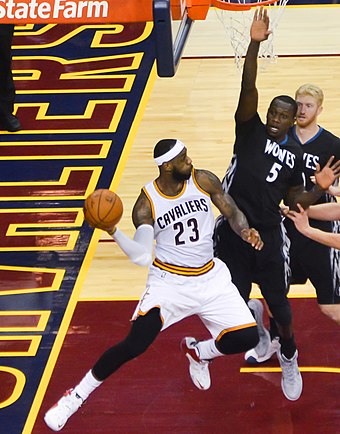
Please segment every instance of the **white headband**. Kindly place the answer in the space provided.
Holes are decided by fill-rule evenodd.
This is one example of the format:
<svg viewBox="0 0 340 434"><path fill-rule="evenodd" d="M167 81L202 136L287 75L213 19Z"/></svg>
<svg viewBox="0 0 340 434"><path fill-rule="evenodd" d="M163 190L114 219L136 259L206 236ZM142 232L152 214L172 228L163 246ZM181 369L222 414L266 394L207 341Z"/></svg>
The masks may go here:
<svg viewBox="0 0 340 434"><path fill-rule="evenodd" d="M172 147L169 151L162 155L158 157L154 158L154 160L157 165L157 166L161 166L162 164L171 160L180 154L185 147L185 146L180 140L176 140L174 147Z"/></svg>

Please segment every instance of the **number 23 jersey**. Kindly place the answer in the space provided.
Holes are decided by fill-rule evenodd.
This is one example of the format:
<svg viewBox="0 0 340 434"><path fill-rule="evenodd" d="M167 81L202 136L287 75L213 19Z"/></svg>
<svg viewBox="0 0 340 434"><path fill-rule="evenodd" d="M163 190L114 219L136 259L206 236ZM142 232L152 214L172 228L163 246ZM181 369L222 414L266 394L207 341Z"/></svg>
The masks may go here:
<svg viewBox="0 0 340 434"><path fill-rule="evenodd" d="M160 191L155 181L148 183L143 189L151 204L154 223L154 230L156 243L155 248L155 254L156 258L165 263L186 267L201 267L213 259L213 242L212 237L214 226L214 216L209 194L200 188L195 178L195 172L193 169L191 177L184 184L181 192L175 196L167 196Z"/></svg>

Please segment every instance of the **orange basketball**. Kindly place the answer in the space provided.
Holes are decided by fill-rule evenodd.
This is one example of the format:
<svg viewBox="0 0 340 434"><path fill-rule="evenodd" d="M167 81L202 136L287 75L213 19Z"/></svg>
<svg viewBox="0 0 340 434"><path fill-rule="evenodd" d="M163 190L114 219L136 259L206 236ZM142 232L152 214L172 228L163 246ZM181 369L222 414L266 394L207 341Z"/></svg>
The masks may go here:
<svg viewBox="0 0 340 434"><path fill-rule="evenodd" d="M85 218L89 225L93 227L99 226L104 229L114 227L120 220L123 213L123 205L119 196L115 193L107 189L100 189L96 190L86 198L83 209Z"/></svg>

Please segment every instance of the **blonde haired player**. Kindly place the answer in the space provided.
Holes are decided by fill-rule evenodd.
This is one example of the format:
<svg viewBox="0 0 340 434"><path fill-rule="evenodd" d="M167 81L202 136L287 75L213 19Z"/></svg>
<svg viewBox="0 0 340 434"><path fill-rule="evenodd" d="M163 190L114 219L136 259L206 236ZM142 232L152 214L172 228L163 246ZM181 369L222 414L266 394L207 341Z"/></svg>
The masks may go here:
<svg viewBox="0 0 340 434"><path fill-rule="evenodd" d="M292 283L305 283L308 278L315 288L318 302L321 312L340 325L340 253L331 246L322 245L315 240L304 236L297 230L292 221L287 219L285 224L291 243L290 253L292 274ZM323 168L331 156L335 156L336 161L340 159L340 139L319 125L318 117L323 111L324 94L321 88L309 82L299 87L296 91L295 98L298 105L296 124L291 131L291 135L300 145L304 153L304 173L307 191L314 188L313 177L318 164ZM335 235L340 233L340 219L318 220L310 215L310 227ZM339 188L331 185L328 190L315 204L323 204L337 202L331 194L337 194Z"/></svg>
<svg viewBox="0 0 340 434"><path fill-rule="evenodd" d="M135 204L132 217L136 230L133 241L117 228L112 227L108 231L127 256L136 264L150 267L146 288L135 310L130 332L124 340L106 351L75 388L68 391L45 415L45 422L53 431L59 431L94 390L123 364L140 355L152 344L159 332L191 315L198 315L211 334L211 339L199 342L193 336L182 339L181 347L189 362L189 370L192 381L201 391L210 388L209 362L219 356L243 352L257 344L259 338L255 321L250 311L231 280L230 272L223 262L213 257L213 240L214 218L211 201L227 219L235 233L257 250L262 250L263 243L257 231L249 227L246 218L229 195L223 192L219 179L209 171L194 169L186 148L180 140L164 139L157 143L154 150L154 159L159 169L159 177L143 188ZM154 238L156 242L154 250L155 258L152 262Z"/></svg>

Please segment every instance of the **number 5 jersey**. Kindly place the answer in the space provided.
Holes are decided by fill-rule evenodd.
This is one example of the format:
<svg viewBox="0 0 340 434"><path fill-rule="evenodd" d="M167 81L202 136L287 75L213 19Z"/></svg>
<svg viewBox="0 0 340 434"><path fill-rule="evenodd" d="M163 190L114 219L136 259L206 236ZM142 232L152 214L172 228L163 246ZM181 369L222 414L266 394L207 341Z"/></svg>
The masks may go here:
<svg viewBox="0 0 340 434"><path fill-rule="evenodd" d="M250 226L258 229L278 226L282 220L279 207L281 200L285 198L290 188L295 186L304 184L303 173L303 153L301 148L288 134L282 143L277 143L267 134L265 126L257 114L248 121L236 125L236 139L234 147L234 156L222 183L225 191L229 193L246 216Z"/></svg>

